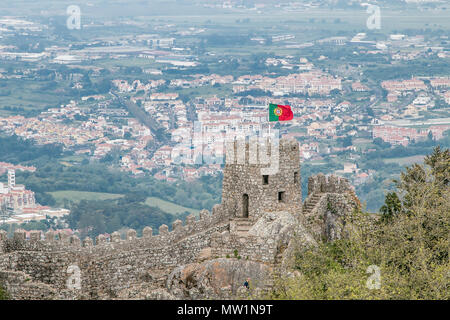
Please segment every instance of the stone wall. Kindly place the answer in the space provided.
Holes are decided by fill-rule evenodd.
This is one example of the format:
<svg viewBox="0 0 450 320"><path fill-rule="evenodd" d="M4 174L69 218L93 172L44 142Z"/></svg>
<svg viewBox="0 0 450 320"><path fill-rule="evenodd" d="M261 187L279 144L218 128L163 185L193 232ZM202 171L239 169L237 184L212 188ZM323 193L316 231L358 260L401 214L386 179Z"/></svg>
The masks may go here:
<svg viewBox="0 0 450 320"><path fill-rule="evenodd" d="M195 222L195 216L191 215L187 218L186 225L182 225L181 221L174 222L170 233L166 225L160 226L158 235L152 235L151 228L144 228L143 237L137 238L135 230L128 230L126 239L121 239L119 233L112 233L110 240L100 236L94 242L88 238L82 242L75 237L67 238L57 237L51 232L46 233L42 240L39 232L32 232L30 239L25 239L25 231L17 230L12 239L6 239L4 231L0 235L0 246L3 252L0 256L0 270L11 270L23 272L33 281L48 285L57 290L66 290L69 277L68 268L74 265L81 271L81 289L73 293L79 298L107 299L117 297L120 292L129 287L146 281L156 286L160 285L165 280L155 276L161 269L166 276L172 269L180 265L196 262L202 249L210 247L212 233L228 230L229 226L221 206L214 207L212 216L205 210L200 213L200 219ZM51 294L49 298L59 297Z"/></svg>
<svg viewBox="0 0 450 320"><path fill-rule="evenodd" d="M189 236L201 233L222 223L227 223L229 219L222 205L214 205L211 215L208 210L201 210L198 221L193 213L187 217L184 226L182 221L178 220L173 223L171 232L166 224L161 225L157 235L153 235L153 230L149 227L145 227L141 238L137 237L136 231L132 229L127 230L126 239L121 239L120 233L116 232L111 234L110 239L100 235L94 241L88 237L81 241L77 236L65 237L64 234L50 231L46 233L43 238L41 231L34 231L30 232L30 239L25 238L26 234L24 230L16 230L12 239L7 239L6 232L0 230L0 252L23 251L78 251L83 254L86 253L93 253L104 254L108 252L111 247L120 250L128 251L141 247L147 247L156 248L169 246Z"/></svg>
<svg viewBox="0 0 450 320"><path fill-rule="evenodd" d="M356 196L354 189L350 184L347 179L333 175L326 176L321 173L315 176L309 177L308 182L308 196L303 207L309 209L304 211L304 216L305 224L316 239L331 241L342 237L347 217L355 210L359 210L361 206L360 202Z"/></svg>
<svg viewBox="0 0 450 320"><path fill-rule="evenodd" d="M248 195L248 220L255 222L264 212L285 211L295 215L301 214L302 205L299 146L296 140L281 139L278 144L276 140L265 140L260 143L248 142L237 140L227 145L226 163L224 171L222 202L229 212L229 216L244 217L244 197ZM279 192L282 192L282 200L279 200Z"/></svg>
<svg viewBox="0 0 450 320"><path fill-rule="evenodd" d="M68 237L51 231L44 234L39 231L32 231L28 240L25 231L18 229L10 240L4 231L0 231L0 285L5 286L13 299L113 299L122 297L125 292L132 296L140 296L138 292L161 293L160 296L171 297L173 293L167 292L168 282L177 287L177 281L169 281L168 277L176 270L185 270L177 276L186 288L190 286L181 275L187 270L183 266L195 266L199 279L208 278L211 273L224 283L235 274L235 267L239 265L238 284L246 273L275 269L283 258L283 252L290 245L293 235L304 242L313 242L313 236L334 239L340 237L345 218L359 203L347 179L319 174L309 179L308 196L303 207L301 196L299 148L297 140L281 140L277 144L269 140L254 144L240 140L232 142L227 148L227 161L224 172L222 203L213 207L212 214L206 210L201 210L198 221L194 215L189 215L184 224L179 219L173 223L171 229L166 225L161 225L156 236L150 227L144 227L142 237L137 237L136 230L128 230L125 239L116 231L107 238L101 235L94 239L87 238L82 240L75 236ZM79 290L69 285L75 275L79 271L81 283ZM229 277L220 278L223 265L229 266ZM201 297L191 287L189 297ZM244 197L248 197L248 210L244 210L245 202ZM213 296L223 296L217 287ZM268 163L267 158L275 160L278 165ZM248 217L244 217L243 212L248 212ZM241 259L235 259L235 252Z"/></svg>
<svg viewBox="0 0 450 320"><path fill-rule="evenodd" d="M31 277L25 273L20 271L4 271L0 270L0 286L6 289L8 294L8 298L18 300L36 300L59 299L69 298L65 296L57 291L57 290L46 284L33 281Z"/></svg>
<svg viewBox="0 0 450 320"><path fill-rule="evenodd" d="M272 238L264 238L248 235L244 237L225 231L221 233L216 232L212 237L211 241L212 253L212 257L219 258L229 257L234 258L236 257L235 252L241 259L273 264L275 260L278 250L276 241Z"/></svg>
<svg viewBox="0 0 450 320"><path fill-rule="evenodd" d="M314 193L339 193L354 192L353 188L349 183L348 179L334 175L326 175L319 173L318 175L312 176L308 178L308 196Z"/></svg>

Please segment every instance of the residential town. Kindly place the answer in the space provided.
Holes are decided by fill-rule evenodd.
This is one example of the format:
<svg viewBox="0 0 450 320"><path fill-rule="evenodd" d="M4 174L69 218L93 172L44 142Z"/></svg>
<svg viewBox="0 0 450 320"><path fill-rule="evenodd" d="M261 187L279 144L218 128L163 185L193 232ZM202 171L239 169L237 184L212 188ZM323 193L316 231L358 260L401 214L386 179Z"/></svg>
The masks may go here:
<svg viewBox="0 0 450 320"><path fill-rule="evenodd" d="M59 145L76 160L61 161L66 167L82 163L103 163L135 177L150 176L160 181L176 184L180 181L196 182L203 177L220 175L223 168L226 139L238 136L258 136L268 130L282 137L296 138L300 143L300 155L306 169L341 173L362 190L378 180L377 196L366 192L369 207L374 211L383 192L379 187L388 184L389 174L383 166L373 167L366 165L368 159L379 154L378 147L394 149L430 142L437 143L448 136L450 125L450 74L438 65L447 65L450 58L448 34L418 29L413 31L400 28L375 34L364 26L336 34L319 33L307 40L302 33L291 32L280 26L275 33L253 30L252 19L235 19L234 24L244 24L254 32L245 37L214 33L213 23L222 23L224 30L232 30L226 21L185 22L174 18L170 21L145 20L86 20L80 27L81 32L97 31L93 39L72 41L63 37L47 46L37 41L26 50L17 41L29 41L27 37L47 37L59 30L45 19L30 21L24 18L9 16L1 18L0 59L4 64L0 69L0 80L9 85L0 87L0 96L5 98L0 107L0 134L19 137L39 145ZM200 4L197 8L219 12L234 10L243 14L263 14L253 12L280 12L285 15L314 11L315 3L272 6L264 4L247 7L234 1L217 4ZM268 107L270 103L290 106L294 114L293 120L276 124L268 122ZM40 90L25 88L24 94L34 97L33 103L21 103L19 83L43 83ZM349 22L342 17L321 21L339 29ZM133 31L109 36L107 30L128 25ZM225 53L231 40L243 43L233 54ZM306 20L304 27L313 31L319 22L313 17ZM52 92L51 97L43 96L41 92ZM78 30L72 30L72 37L76 37Z"/></svg>
<svg viewBox="0 0 450 320"><path fill-rule="evenodd" d="M115 300L173 300L179 301L163 311L168 318L206 317L238 315L279 318L289 304L251 304L260 300L448 300L450 191L450 1L446 0L246 0L21 0L0 2L0 300ZM206 305L214 299L251 301L243 304L223 304L220 311ZM189 306L204 298L206 306Z"/></svg>
<svg viewBox="0 0 450 320"><path fill-rule="evenodd" d="M47 206L43 206L36 203L34 192L27 190L25 186L16 184L15 179L15 170L18 169L24 171L34 172L36 168L30 167L17 166L7 163L0 163L0 177L4 171L7 170L7 184L0 182L0 222L10 224L18 223L18 224L30 221L35 221L44 220L53 217L62 217L69 214L70 210L62 208L51 208Z"/></svg>
<svg viewBox="0 0 450 320"><path fill-rule="evenodd" d="M177 92L152 92L163 80L143 84L138 79L130 83L122 79L113 80L113 86L120 92L135 93L143 90L143 95L130 98L134 102L138 102L148 115L152 116L172 137L171 141L161 146L152 153L147 147L155 138L150 129L133 117L124 108L111 108L114 99L110 94L83 97L59 108L51 108L34 117L13 116L0 118L1 130L7 134L14 134L25 139L32 139L39 144L59 143L79 154L84 154L98 161L114 149L121 152L120 167L136 175L152 172L159 179L171 180L175 178L190 179L220 171L220 166L208 164L196 166L195 174L188 165L180 171L175 161L178 143L194 132L194 122L199 122L201 127L200 141L194 141L202 145L204 157L208 155L207 149L222 150L225 132L235 132L249 136L268 126L267 117L267 103L286 104L292 106L295 116L292 122L281 125L281 132L286 136L302 138L301 157L306 160L319 160L323 154L331 154L344 150L326 141L348 137L369 136L374 139L379 138L393 145L407 145L412 142L426 139L430 133L435 140L441 140L445 131L450 129L450 124L431 124L425 129L414 129L414 121L409 125L396 125L400 120L405 119L434 107L434 98L450 94L450 78L429 78L430 87L421 79L397 81L386 81L381 84L390 94L406 92L413 97L412 103L394 111L389 109L389 101L380 103L380 116L364 116L351 113L355 106L347 101L338 103L335 99L329 98L330 91L341 88L340 80L333 80L331 87L329 77L323 78L322 74L306 73L268 82L261 76L242 76L234 80L233 76L204 75L192 80L172 80L169 88L184 87L193 87L216 83L231 84L234 92L238 86L243 92L255 89L266 91L277 90L282 93L277 97L245 95L245 98L220 98L216 96L197 96L187 102L180 100ZM303 92L305 87L323 95L313 98L282 97L288 92ZM352 91L360 91L358 81L352 84ZM351 150L356 154L363 151L351 145ZM89 100L95 101L89 106L80 105ZM299 128L298 132L291 132L290 128ZM319 144L327 146L320 150ZM369 100L377 99L374 94ZM224 136L218 140L219 133Z"/></svg>

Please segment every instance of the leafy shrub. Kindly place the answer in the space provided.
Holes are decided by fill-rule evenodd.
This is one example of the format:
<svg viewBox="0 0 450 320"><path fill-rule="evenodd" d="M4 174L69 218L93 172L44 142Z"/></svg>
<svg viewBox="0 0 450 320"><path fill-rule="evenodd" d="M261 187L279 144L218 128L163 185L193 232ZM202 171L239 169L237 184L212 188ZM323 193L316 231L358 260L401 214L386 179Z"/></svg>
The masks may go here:
<svg viewBox="0 0 450 320"><path fill-rule="evenodd" d="M297 250L295 264L297 275L289 279L281 278L277 279L275 288L270 297L277 299L450 299L450 285L449 276L450 264L448 255L450 222L450 152L436 147L432 154L425 158L425 165L414 165L407 168L401 175L400 181L395 181L399 194L388 193L380 220L362 212L354 212L347 220L351 225L349 235L344 239L331 242L323 242L314 247ZM380 287L371 289L368 285L371 275L369 266L377 266L380 271Z"/></svg>

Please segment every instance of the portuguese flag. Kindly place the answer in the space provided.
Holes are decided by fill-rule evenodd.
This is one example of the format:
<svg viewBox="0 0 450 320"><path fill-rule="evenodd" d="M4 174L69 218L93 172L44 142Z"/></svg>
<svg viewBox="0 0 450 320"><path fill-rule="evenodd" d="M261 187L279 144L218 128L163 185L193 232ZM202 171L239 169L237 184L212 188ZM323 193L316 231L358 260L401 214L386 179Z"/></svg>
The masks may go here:
<svg viewBox="0 0 450 320"><path fill-rule="evenodd" d="M283 105L269 104L269 120L270 122L277 121L288 121L293 119L293 113L290 106L288 105Z"/></svg>

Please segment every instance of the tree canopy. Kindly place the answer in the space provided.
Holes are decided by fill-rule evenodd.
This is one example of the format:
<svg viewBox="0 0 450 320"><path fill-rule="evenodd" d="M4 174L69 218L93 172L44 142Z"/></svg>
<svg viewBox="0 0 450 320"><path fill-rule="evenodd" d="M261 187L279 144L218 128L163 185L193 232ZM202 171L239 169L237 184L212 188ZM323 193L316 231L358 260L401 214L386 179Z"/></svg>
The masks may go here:
<svg viewBox="0 0 450 320"><path fill-rule="evenodd" d="M323 242L314 247L298 248L295 263L297 274L292 277L278 279L276 287L270 297L277 299L449 299L450 285L448 270L450 270L449 254L450 206L450 157L449 150L436 147L432 153L426 157L423 165L416 164L407 168L396 183L397 191L386 194L385 204L381 209L381 217L361 212L354 212L348 219L352 227L347 237L331 242ZM369 286L371 279L377 273L380 282L378 287Z"/></svg>

